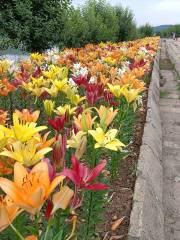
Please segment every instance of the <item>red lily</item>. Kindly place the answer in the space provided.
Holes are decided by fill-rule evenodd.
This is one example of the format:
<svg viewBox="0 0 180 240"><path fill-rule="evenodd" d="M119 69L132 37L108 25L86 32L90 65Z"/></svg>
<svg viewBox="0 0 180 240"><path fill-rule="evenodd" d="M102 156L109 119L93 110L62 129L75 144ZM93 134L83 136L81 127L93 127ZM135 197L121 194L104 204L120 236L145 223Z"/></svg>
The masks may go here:
<svg viewBox="0 0 180 240"><path fill-rule="evenodd" d="M87 84L86 87L86 96L88 103L92 106L100 99L101 99L103 94L104 88L102 85L98 84Z"/></svg>
<svg viewBox="0 0 180 240"><path fill-rule="evenodd" d="M103 161L99 164L93 169L92 170L88 168L85 164L79 162L75 156L72 156L71 159L72 165L72 169L68 169L66 168L59 174L67 177L75 184L76 188L80 189L93 190L95 191L100 190L104 190L108 188L108 186L104 184L100 183L91 183L102 171L105 167L106 165L106 161Z"/></svg>
<svg viewBox="0 0 180 240"><path fill-rule="evenodd" d="M143 59L138 62L135 62L135 61L129 65L129 67L132 71L134 68L139 68L144 66L146 64L146 60L145 62Z"/></svg>
<svg viewBox="0 0 180 240"><path fill-rule="evenodd" d="M49 125L57 131L59 132L59 131L64 129L64 127L66 119L66 113L65 115L61 117L57 116L56 115L54 119L48 119L48 121Z"/></svg>
<svg viewBox="0 0 180 240"><path fill-rule="evenodd" d="M80 76L77 77L73 76L72 78L75 83L79 86L84 86L85 87L87 83L87 76L78 75Z"/></svg>

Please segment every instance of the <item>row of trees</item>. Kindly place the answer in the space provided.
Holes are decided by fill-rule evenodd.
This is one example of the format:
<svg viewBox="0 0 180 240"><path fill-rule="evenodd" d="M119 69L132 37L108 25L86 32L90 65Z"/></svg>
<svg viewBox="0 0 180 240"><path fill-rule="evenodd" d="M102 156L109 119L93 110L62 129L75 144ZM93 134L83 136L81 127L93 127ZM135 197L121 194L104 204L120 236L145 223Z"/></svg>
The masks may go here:
<svg viewBox="0 0 180 240"><path fill-rule="evenodd" d="M173 35L171 34L175 32L177 34L175 35L180 37L180 25L178 24L179 25L174 25L170 26L167 28L163 30L158 33L161 37L166 37L164 38L170 37Z"/></svg>
<svg viewBox="0 0 180 240"><path fill-rule="evenodd" d="M96 43L102 41L124 41L146 36L151 36L153 33L151 26L147 25L137 30L133 12L128 8L124 8L121 6L112 6L104 0L87 0L83 6L78 8L73 7L70 0L7 0L0 0L0 36L4 37L0 39L0 43L3 38L10 39L13 44L17 46L21 45L24 46L27 51L42 51L55 45L62 47L80 47L87 43Z"/></svg>

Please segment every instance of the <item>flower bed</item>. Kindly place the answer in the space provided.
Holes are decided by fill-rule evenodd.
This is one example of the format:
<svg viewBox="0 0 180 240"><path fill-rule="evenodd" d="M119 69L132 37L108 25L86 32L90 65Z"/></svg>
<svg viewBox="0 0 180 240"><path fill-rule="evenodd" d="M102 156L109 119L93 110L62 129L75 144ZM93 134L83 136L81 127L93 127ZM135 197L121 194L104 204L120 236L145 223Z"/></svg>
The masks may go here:
<svg viewBox="0 0 180 240"><path fill-rule="evenodd" d="M134 41L115 44L111 43L101 43L97 45L88 44L84 48L66 49L59 53L54 49L43 54L33 53L29 59L14 64L7 60L0 60L0 180L1 195L0 206L0 233L1 239L49 239L57 240L84 239L94 239L97 225L103 222L102 216L108 201L112 181L118 179L118 171L120 162L131 153L130 143L132 143L133 129L138 110L142 108L142 98L148 85L149 77L159 41L158 36ZM120 225L123 219L118 219L111 227L115 229Z"/></svg>

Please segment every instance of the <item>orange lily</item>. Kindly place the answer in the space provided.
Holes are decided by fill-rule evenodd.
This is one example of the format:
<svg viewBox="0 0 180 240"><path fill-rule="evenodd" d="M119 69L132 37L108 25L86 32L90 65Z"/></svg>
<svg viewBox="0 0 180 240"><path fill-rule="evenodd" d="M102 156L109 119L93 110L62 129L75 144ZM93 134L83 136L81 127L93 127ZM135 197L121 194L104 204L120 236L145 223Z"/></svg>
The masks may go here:
<svg viewBox="0 0 180 240"><path fill-rule="evenodd" d="M35 235L31 235L27 237L26 236L25 240L38 240L38 239Z"/></svg>
<svg viewBox="0 0 180 240"><path fill-rule="evenodd" d="M7 79L4 79L0 80L0 95L2 96L6 96L10 93L8 92L12 92L15 88Z"/></svg>
<svg viewBox="0 0 180 240"><path fill-rule="evenodd" d="M55 141L55 137L52 138L48 140L47 139L50 133L50 131L46 133L45 132L44 136L40 137L42 136L39 134L39 138L40 140L37 145L38 145L37 149L40 150L51 146Z"/></svg>
<svg viewBox="0 0 180 240"><path fill-rule="evenodd" d="M14 165L14 182L8 179L4 178L0 178L0 186L3 191L14 201L15 205L23 209L32 214L39 212L43 205L46 200L52 192L57 186L60 183L64 180L65 176L57 176L51 183L49 175L48 166L46 162L41 162L34 166L32 170L29 173L26 168L19 163L17 161Z"/></svg>
<svg viewBox="0 0 180 240"><path fill-rule="evenodd" d="M17 217L19 213L23 211L18 208L18 207L14 205L13 201L7 196L4 199L1 195L0 197L0 232L2 231L9 226L12 221Z"/></svg>
<svg viewBox="0 0 180 240"><path fill-rule="evenodd" d="M7 120L7 116L8 112L6 111L0 110L0 125L5 125Z"/></svg>
<svg viewBox="0 0 180 240"><path fill-rule="evenodd" d="M37 121L39 117L40 112L41 111L37 110L33 112L32 112L27 109L23 109L22 111L16 110L15 109L15 114L17 115L19 120L25 123L28 122L37 122Z"/></svg>
<svg viewBox="0 0 180 240"><path fill-rule="evenodd" d="M92 127L96 118L97 117L92 118L91 115L91 113L88 109L88 111L86 110L84 111L83 112L83 113L78 115L78 117L74 117L76 116L72 117L74 118L74 122L78 129L86 132L91 129L92 129Z"/></svg>
<svg viewBox="0 0 180 240"><path fill-rule="evenodd" d="M12 173L13 172L13 168L9 166L12 166L10 165L14 166L13 165L12 163L14 163L9 159L3 160L5 159L0 158L0 176L3 175L7 175Z"/></svg>

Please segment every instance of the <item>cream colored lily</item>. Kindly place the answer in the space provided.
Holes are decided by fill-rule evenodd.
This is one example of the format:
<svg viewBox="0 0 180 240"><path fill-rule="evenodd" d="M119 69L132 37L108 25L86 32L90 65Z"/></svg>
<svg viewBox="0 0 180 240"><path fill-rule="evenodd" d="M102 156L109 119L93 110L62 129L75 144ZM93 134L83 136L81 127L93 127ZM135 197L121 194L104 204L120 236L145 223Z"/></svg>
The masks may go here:
<svg viewBox="0 0 180 240"><path fill-rule="evenodd" d="M76 149L75 154L75 155L79 160L82 157L86 149L87 141L86 133L82 131L79 131L75 136L74 131L72 136L71 139L67 140L67 147L74 148Z"/></svg>

